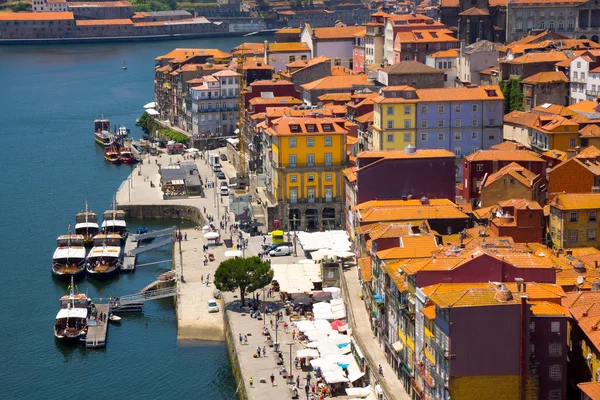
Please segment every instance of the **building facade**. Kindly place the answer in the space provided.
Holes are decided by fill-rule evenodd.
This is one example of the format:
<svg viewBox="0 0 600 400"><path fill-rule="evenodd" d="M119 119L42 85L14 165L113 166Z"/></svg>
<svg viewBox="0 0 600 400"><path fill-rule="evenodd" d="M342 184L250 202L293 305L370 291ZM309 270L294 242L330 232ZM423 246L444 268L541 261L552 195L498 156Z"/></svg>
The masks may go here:
<svg viewBox="0 0 600 400"><path fill-rule="evenodd" d="M584 194L574 193L559 193L550 204L550 214L549 223L551 240L554 247L560 249L579 247L599 247L598 222L598 213L600 210L600 193L588 193Z"/></svg>
<svg viewBox="0 0 600 400"><path fill-rule="evenodd" d="M190 88L190 92L192 107L192 132L195 134L208 134L216 136L228 135L232 135L236 128L239 121L239 116L238 95L240 74L229 70L224 70L203 78L204 84Z"/></svg>

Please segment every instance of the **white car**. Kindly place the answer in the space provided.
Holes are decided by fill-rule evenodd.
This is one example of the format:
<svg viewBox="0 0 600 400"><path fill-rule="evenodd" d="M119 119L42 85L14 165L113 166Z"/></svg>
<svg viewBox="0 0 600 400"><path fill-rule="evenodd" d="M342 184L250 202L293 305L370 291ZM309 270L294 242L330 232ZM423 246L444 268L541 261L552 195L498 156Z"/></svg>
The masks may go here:
<svg viewBox="0 0 600 400"><path fill-rule="evenodd" d="M209 313L215 312L219 312L219 307L216 301L214 300L208 300L207 304Z"/></svg>
<svg viewBox="0 0 600 400"><path fill-rule="evenodd" d="M269 255L272 256L286 256L291 254L292 252L292 248L288 246L279 246L273 250L269 251Z"/></svg>

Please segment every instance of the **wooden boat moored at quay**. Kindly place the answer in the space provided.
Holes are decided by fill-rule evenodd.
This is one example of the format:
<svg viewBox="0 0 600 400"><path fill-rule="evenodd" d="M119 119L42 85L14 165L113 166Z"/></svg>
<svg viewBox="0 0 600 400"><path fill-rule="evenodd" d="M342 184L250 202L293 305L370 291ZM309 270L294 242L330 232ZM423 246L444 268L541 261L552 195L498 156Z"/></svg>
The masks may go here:
<svg viewBox="0 0 600 400"><path fill-rule="evenodd" d="M73 281L72 279L69 288L69 294L61 297L60 302L61 308L56 316L54 328L54 334L55 338L64 341L78 341L86 335L88 329L87 322L89 315L89 308L91 301L85 294L75 293Z"/></svg>
<svg viewBox="0 0 600 400"><path fill-rule="evenodd" d="M122 160L120 156L119 151L113 148L110 148L105 150L104 156L105 160L113 164L119 164L123 161Z"/></svg>
<svg viewBox="0 0 600 400"><path fill-rule="evenodd" d="M123 163L128 164L132 164L137 162L138 161L136 157L134 155L131 150L127 149L122 149L120 152L120 158Z"/></svg>
<svg viewBox="0 0 600 400"><path fill-rule="evenodd" d="M94 136L96 143L106 148L112 146L116 141L115 134L110 131L110 121L107 119L99 119L94 121Z"/></svg>
<svg viewBox="0 0 600 400"><path fill-rule="evenodd" d="M77 235L69 234L59 236L57 240L57 247L53 255L52 272L55 276L78 276L85 273L86 250L84 246L84 235Z"/></svg>
<svg viewBox="0 0 600 400"><path fill-rule="evenodd" d="M122 252L120 246L109 246L105 244L101 246L93 247L88 255L86 265L86 269L89 276L98 277L106 277L111 276L118 272L122 264Z"/></svg>
<svg viewBox="0 0 600 400"><path fill-rule="evenodd" d="M102 230L103 233L116 233L124 237L126 236L127 232L127 227L125 219L126 212L122 210L118 210L114 209L105 211L103 215Z"/></svg>
<svg viewBox="0 0 600 400"><path fill-rule="evenodd" d="M91 245L93 242L93 237L99 233L99 226L97 220L97 214L91 211L88 211L88 205L86 200L86 208L84 212L81 212L76 215L75 233L79 235L83 235L84 239L84 245Z"/></svg>

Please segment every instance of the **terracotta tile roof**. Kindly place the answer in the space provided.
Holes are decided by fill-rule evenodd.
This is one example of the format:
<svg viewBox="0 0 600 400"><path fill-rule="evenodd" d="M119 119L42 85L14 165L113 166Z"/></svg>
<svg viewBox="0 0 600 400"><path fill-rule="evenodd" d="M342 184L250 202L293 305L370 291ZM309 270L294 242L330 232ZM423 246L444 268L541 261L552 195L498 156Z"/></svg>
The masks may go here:
<svg viewBox="0 0 600 400"><path fill-rule="evenodd" d="M569 309L571 316L576 320L579 327L595 348L596 351L600 350L599 346L600 340L600 304L593 304L589 305L568 308Z"/></svg>
<svg viewBox="0 0 600 400"><path fill-rule="evenodd" d="M133 22L129 19L100 19L96 20L76 20L76 26L93 26L114 25L133 25Z"/></svg>
<svg viewBox="0 0 600 400"><path fill-rule="evenodd" d="M436 58L453 58L457 57L458 53L458 49L451 49L449 50L445 50L436 52L430 55L429 56L429 57Z"/></svg>
<svg viewBox="0 0 600 400"><path fill-rule="evenodd" d="M408 236L410 234L414 233L414 228L419 232L419 227L415 226L410 223L394 223L382 222L377 224L377 226L370 230L368 234L370 239L375 240L381 238L387 238Z"/></svg>
<svg viewBox="0 0 600 400"><path fill-rule="evenodd" d="M293 68L302 68L315 65L321 63L325 62L330 63L331 59L325 56L320 56L307 60L299 60L286 64L286 67Z"/></svg>
<svg viewBox="0 0 600 400"><path fill-rule="evenodd" d="M459 0L441 0L441 7L459 7ZM505 6L507 5L508 1L509 0L489 0L489 3L490 7Z"/></svg>
<svg viewBox="0 0 600 400"><path fill-rule="evenodd" d="M580 112L592 114L596 114L598 113L594 110L598 105L598 103L594 101L584 100L582 101L572 105L568 106L569 109L576 112Z"/></svg>
<svg viewBox="0 0 600 400"><path fill-rule="evenodd" d="M283 42L281 43L269 43L269 47L268 49L270 53L275 53L296 52L301 52L305 51L309 52L310 50L307 43L301 42Z"/></svg>
<svg viewBox="0 0 600 400"><path fill-rule="evenodd" d="M405 32L398 32L393 43L400 43L404 44L413 43L458 43L459 40L451 35L451 31L447 29L439 29L428 30L416 30Z"/></svg>
<svg viewBox="0 0 600 400"><path fill-rule="evenodd" d="M552 71L550 72L540 72L524 79L522 82L526 84L536 84L558 82L569 82L568 78L563 72L559 71Z"/></svg>
<svg viewBox="0 0 600 400"><path fill-rule="evenodd" d="M302 88L306 90L320 90L343 89L352 89L354 85L367 86L374 86L373 83L368 81L368 76L364 74L360 74L358 75L330 76L319 79L312 82L301 85Z"/></svg>
<svg viewBox="0 0 600 400"><path fill-rule="evenodd" d="M349 182L356 182L356 177L355 168L357 167L350 167L343 170L342 171L342 172Z"/></svg>
<svg viewBox="0 0 600 400"><path fill-rule="evenodd" d="M443 74L444 72L435 68L426 65L420 62L413 60L408 61L402 61L398 63L387 66L382 71L388 74L395 75L401 75L424 74Z"/></svg>
<svg viewBox="0 0 600 400"><path fill-rule="evenodd" d="M265 49L264 48L264 43L242 43L231 50L232 55L233 54L263 54Z"/></svg>
<svg viewBox="0 0 600 400"><path fill-rule="evenodd" d="M455 206L443 206L420 205L416 206L379 207L372 207L360 212L360 218L361 222L392 221L407 221L429 219L468 219L468 216L461 211Z"/></svg>
<svg viewBox="0 0 600 400"><path fill-rule="evenodd" d="M367 282L371 281L372 277L372 273L371 258L369 257L363 257L358 259L358 265L364 282Z"/></svg>
<svg viewBox="0 0 600 400"><path fill-rule="evenodd" d="M573 210L596 209L600 209L600 193L558 193L551 205L562 210Z"/></svg>
<svg viewBox="0 0 600 400"><path fill-rule="evenodd" d="M347 26L345 27L316 28L312 28L313 33L315 37L319 40L346 39L353 39L354 35L364 33L366 32L366 26Z"/></svg>
<svg viewBox="0 0 600 400"><path fill-rule="evenodd" d="M418 258L426 258L431 257L432 253L438 249L439 247L434 236L432 235L428 235L426 236L407 236L399 238L400 246L380 251L376 253L377 257L381 260L409 259Z"/></svg>
<svg viewBox="0 0 600 400"><path fill-rule="evenodd" d="M231 58L232 54L224 52L218 49L211 49L177 48L164 55L158 57L154 60L172 59L176 58L181 59L185 59L200 55L209 56L218 59L224 59Z"/></svg>
<svg viewBox="0 0 600 400"><path fill-rule="evenodd" d="M422 102L454 101L466 101L489 100L499 101L504 99L504 97L499 86L479 86L475 87L440 88L436 89L420 89L416 90L418 99Z"/></svg>
<svg viewBox="0 0 600 400"><path fill-rule="evenodd" d="M544 301L538 302L530 302L531 305L530 309L534 316L551 316L570 317L568 309L558 304L550 302Z"/></svg>
<svg viewBox="0 0 600 400"><path fill-rule="evenodd" d="M309 135L346 135L348 131L338 125L340 119L334 118L303 118L289 117L285 116L275 121L273 126L267 130L267 134L275 136ZM315 131L308 131L308 126L313 126ZM326 131L324 126L329 126L330 129ZM297 131L292 131L294 126L297 127Z"/></svg>
<svg viewBox="0 0 600 400"><path fill-rule="evenodd" d="M460 13L459 12L459 16L489 16L489 12L490 11L475 7L472 7L467 10Z"/></svg>
<svg viewBox="0 0 600 400"><path fill-rule="evenodd" d="M492 150L509 151L513 151L526 149L526 147L520 143L509 141L504 141L504 142L494 145L490 146L491 151Z"/></svg>
<svg viewBox="0 0 600 400"><path fill-rule="evenodd" d="M580 383L576 386L591 400L600 400L600 382L596 381L597 382L590 382Z"/></svg>
<svg viewBox="0 0 600 400"><path fill-rule="evenodd" d="M576 158L584 160L585 159L596 159L600 157L600 150L594 146L592 145L591 145L582 150L580 153L576 155Z"/></svg>
<svg viewBox="0 0 600 400"><path fill-rule="evenodd" d="M329 101L338 101L346 102L350 101L351 97L351 94L346 92L341 92L343 93L327 93L318 97L319 100L324 102Z"/></svg>
<svg viewBox="0 0 600 400"><path fill-rule="evenodd" d="M337 76L354 75L354 71L350 69L343 66L332 66L331 69L331 75L333 76Z"/></svg>
<svg viewBox="0 0 600 400"><path fill-rule="evenodd" d="M367 122L373 123L374 121L374 111L372 111L355 118L355 122L356 121L360 123L369 123Z"/></svg>
<svg viewBox="0 0 600 400"><path fill-rule="evenodd" d="M426 307L425 307L420 310L423 315L431 321L435 320L436 315L435 310L435 305L431 305Z"/></svg>
<svg viewBox="0 0 600 400"><path fill-rule="evenodd" d="M568 58L564 52L560 51L552 51L548 52L533 52L525 54L512 60L507 62L509 64L520 64L557 62L565 60Z"/></svg>
<svg viewBox="0 0 600 400"><path fill-rule="evenodd" d="M5 21L35 21L33 20L42 21L53 21L74 20L73 12L0 12L0 20Z"/></svg>
<svg viewBox="0 0 600 400"><path fill-rule="evenodd" d="M353 207L351 211L356 211L365 210L372 207L388 207L411 206L418 206L422 204L420 199L413 199L403 200L397 199L399 200L373 200L361 203ZM429 199L429 204L433 206L456 206L454 203L447 199Z"/></svg>
<svg viewBox="0 0 600 400"><path fill-rule="evenodd" d="M535 181L540 175L536 174L529 170L514 162L512 162L499 170L495 173L488 176L483 184L483 187L486 187L508 175L509 176L515 179L528 188L532 188Z"/></svg>
<svg viewBox="0 0 600 400"><path fill-rule="evenodd" d="M579 130L580 136L581 137L589 138L592 137L600 137L600 126L593 124L588 124L583 128Z"/></svg>
<svg viewBox="0 0 600 400"><path fill-rule="evenodd" d="M282 28L275 32L275 34L300 34L301 32L301 28Z"/></svg>
<svg viewBox="0 0 600 400"><path fill-rule="evenodd" d="M596 291L581 291L579 292L567 292L565 297L562 302L562 306L568 308L572 308L591 305L600 303L600 292Z"/></svg>
<svg viewBox="0 0 600 400"><path fill-rule="evenodd" d="M497 66L493 66L486 69L479 71L479 74L488 75L492 75L494 71L495 72L498 73L499 71L499 67Z"/></svg>
<svg viewBox="0 0 600 400"><path fill-rule="evenodd" d="M563 151L559 150L556 150L552 149L554 150L549 150L541 154L543 155L543 156L554 159L562 161L566 160L567 156L567 153Z"/></svg>
<svg viewBox="0 0 600 400"><path fill-rule="evenodd" d="M558 115L564 117L571 117L577 114L565 106L548 103L546 103L535 107L531 110L541 114L547 114Z"/></svg>
<svg viewBox="0 0 600 400"><path fill-rule="evenodd" d="M496 306L510 304L517 305L521 302L519 299L511 297L503 302L498 295L498 290L491 288L474 288L437 294L433 294L430 298L431 302L442 308L470 307L485 306Z"/></svg>
<svg viewBox="0 0 600 400"><path fill-rule="evenodd" d="M289 81L285 80L270 80L264 79L266 80L257 80L251 83L250 85L251 87L270 86L282 85L283 86L287 85L288 86L293 86L293 83Z"/></svg>
<svg viewBox="0 0 600 400"><path fill-rule="evenodd" d="M519 293L526 294L529 301L540 301L551 300L554 304L559 305L561 300L567 297L560 285L555 284L528 282L521 286L521 293L516 282L502 282L503 285L514 294ZM490 282L480 283L441 283L421 288L421 291L428 297L434 294L438 294L464 290L466 289L497 288L497 284ZM525 292L522 292L523 288L525 288ZM565 307L563 311L567 311Z"/></svg>
<svg viewBox="0 0 600 400"><path fill-rule="evenodd" d="M400 292L405 292L408 286L405 280L405 275L392 263L383 263L383 269L390 278L394 283Z"/></svg>
<svg viewBox="0 0 600 400"><path fill-rule="evenodd" d="M402 150L376 151L366 151L358 153L357 156L360 163L360 158L370 158L393 159L405 159L426 158L455 157L454 153L443 149L419 149L412 153L407 153Z"/></svg>
<svg viewBox="0 0 600 400"><path fill-rule="evenodd" d="M546 162L539 155L531 151L525 150L511 151L489 150L480 150L465 157L469 161L519 161L542 162Z"/></svg>
<svg viewBox="0 0 600 400"><path fill-rule="evenodd" d="M304 103L300 100L291 96L282 96L280 97L266 98L258 97L252 98L248 103L252 105L267 104L280 104L299 105Z"/></svg>

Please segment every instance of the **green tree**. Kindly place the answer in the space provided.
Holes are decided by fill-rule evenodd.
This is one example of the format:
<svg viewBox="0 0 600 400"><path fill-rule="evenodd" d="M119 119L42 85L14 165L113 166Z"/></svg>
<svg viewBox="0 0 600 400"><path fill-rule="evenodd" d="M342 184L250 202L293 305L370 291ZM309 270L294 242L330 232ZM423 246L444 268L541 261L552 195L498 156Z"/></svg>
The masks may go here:
<svg viewBox="0 0 600 400"><path fill-rule="evenodd" d="M31 4L19 1L17 4L14 4L10 6L10 7L13 12L17 12L32 11L32 7Z"/></svg>
<svg viewBox="0 0 600 400"><path fill-rule="evenodd" d="M144 111L143 113L136 123L136 126L139 126L143 131L145 135L149 135L149 129L148 124L150 120L149 116L148 118L148 113Z"/></svg>
<svg viewBox="0 0 600 400"><path fill-rule="evenodd" d="M232 292L239 288L242 305L244 307L246 293L252 292L268 285L273 279L274 273L269 264L263 261L257 256L246 258L235 258L226 260L221 262L214 275L214 281L216 288L222 291Z"/></svg>
<svg viewBox="0 0 600 400"><path fill-rule="evenodd" d="M515 110L523 110L523 95L521 79L512 78L507 81L500 81L500 87L505 99L504 104L504 113L507 114Z"/></svg>
<svg viewBox="0 0 600 400"><path fill-rule="evenodd" d="M170 9L172 10L176 10L177 8L177 4L176 0L167 0L167 3Z"/></svg>

